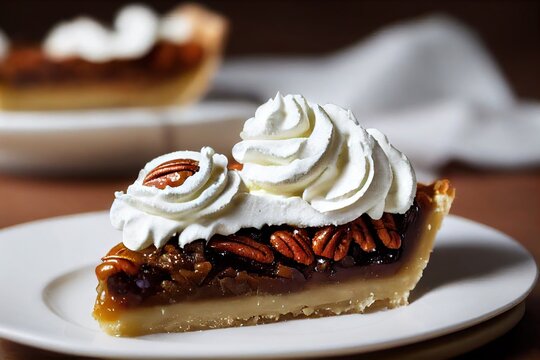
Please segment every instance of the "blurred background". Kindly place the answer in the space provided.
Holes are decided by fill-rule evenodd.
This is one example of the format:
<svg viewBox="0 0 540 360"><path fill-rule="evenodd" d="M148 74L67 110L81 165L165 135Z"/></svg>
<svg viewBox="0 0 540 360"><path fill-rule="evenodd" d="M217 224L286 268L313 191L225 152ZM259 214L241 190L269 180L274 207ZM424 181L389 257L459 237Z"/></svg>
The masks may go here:
<svg viewBox="0 0 540 360"><path fill-rule="evenodd" d="M540 160L532 151L539 151L540 131L527 131L520 124L527 123L530 129L540 129L540 13L540 1L355 1L335 0L275 1L263 0L253 1L227 0L198 2L228 18L230 29L224 53L224 65L218 73L219 83L227 85L235 75L242 71L243 61L255 56L259 62L267 58L300 56L311 61L370 39L373 34L401 22L408 22L434 15L449 16L466 27L480 49L487 51L490 66L495 63L496 82L502 84L512 101L501 109L465 107L472 115L463 117L474 122L474 138L463 140L474 154L475 145L487 144L483 156L464 161L455 152L462 139L458 136L453 148L445 148L445 156L428 164L429 176L448 177L457 189L457 197L451 212L484 223L507 233L518 240L538 259L540 254ZM101 173L72 176L68 173L53 177L39 173L14 174L0 171L0 228L41 218L109 208L115 190L125 189L134 179L136 170L121 174ZM85 14L110 24L119 8L133 1L99 0L86 1L62 0L0 1L0 28L14 43L38 44L55 23ZM527 313L519 325L499 340L463 356L470 359L488 356L495 358L540 358L538 339L540 332L540 290L537 286L527 301ZM511 145L520 144L522 149L501 163L491 162L489 149L504 146L505 134L512 138ZM40 352L0 339L0 355L8 352L18 359L45 356ZM507 120L522 130L517 136L506 126L481 137L492 121L503 122ZM172 9L179 1L142 1L161 14ZM0 162L8 156L15 161L24 160L26 155L19 147L15 155L0 152ZM11 136L9 124L0 120L0 135ZM262 92L253 98L259 101L272 95ZM223 93L210 89L211 98L222 97ZM430 153L430 145L425 145L417 153ZM136 160L140 166L150 159L146 156ZM522 107L522 103L531 101L532 109ZM504 156L504 152L491 154L496 158ZM384 119L378 119L391 129Z"/></svg>
<svg viewBox="0 0 540 360"><path fill-rule="evenodd" d="M454 17L475 30L496 60L518 96L526 98L540 98L540 48L540 1L493 1L489 0L471 1L442 0L436 1L367 1L337 0L271 1L227 0L223 1L198 1L225 15L230 21L230 34L226 50L226 56L262 54L318 54L330 52L355 43L385 26L400 21L433 14L446 14ZM134 2L114 0L75 1L63 0L17 0L19 1L0 1L0 27L15 40L28 41L39 41L56 22L84 14L92 15L104 21L112 21L114 15L122 6ZM154 1L145 2L161 13L177 5L178 1Z"/></svg>

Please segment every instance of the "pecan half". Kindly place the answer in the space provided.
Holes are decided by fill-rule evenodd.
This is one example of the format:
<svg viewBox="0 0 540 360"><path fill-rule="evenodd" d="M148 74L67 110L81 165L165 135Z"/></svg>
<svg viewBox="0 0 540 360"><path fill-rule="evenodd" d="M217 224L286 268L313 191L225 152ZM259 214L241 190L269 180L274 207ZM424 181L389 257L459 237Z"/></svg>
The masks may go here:
<svg viewBox="0 0 540 360"><path fill-rule="evenodd" d="M313 263L314 259L314 254L312 249L311 249L309 236L305 230L301 229L296 229L293 231L279 230L274 232L270 237L270 243L274 248L277 251L286 257L292 259L300 264L309 265Z"/></svg>
<svg viewBox="0 0 540 360"><path fill-rule="evenodd" d="M399 249L401 246L401 237L397 231L397 228L394 220L391 214L385 212L380 220L371 220L372 223L377 233L377 235L381 241L387 248L392 249Z"/></svg>
<svg viewBox="0 0 540 360"><path fill-rule="evenodd" d="M130 250L123 245L123 243L119 243L109 251L107 255L102 258L102 264L98 265L95 270L96 276L101 280L105 280L109 277L119 272L124 272L130 275L136 275L140 266L143 262L143 254Z"/></svg>
<svg viewBox="0 0 540 360"><path fill-rule="evenodd" d="M143 253L131 250L126 247L123 243L120 243L115 246L108 252L106 256L102 257L101 261L106 261L112 259L123 259L127 261L131 262L137 265L141 265L144 261L144 257Z"/></svg>
<svg viewBox="0 0 540 360"><path fill-rule="evenodd" d="M343 226L335 227L337 226L327 226L316 232L312 240L312 247L315 254L320 256L338 261L342 260L346 256L349 249L352 238L350 232Z"/></svg>
<svg viewBox="0 0 540 360"><path fill-rule="evenodd" d="M116 273L123 272L127 273L129 275L136 275L139 269L139 266L130 261L120 258L109 258L95 268L95 274L99 280L105 280Z"/></svg>
<svg viewBox="0 0 540 360"><path fill-rule="evenodd" d="M353 239L360 247L364 252L372 252L376 250L376 245L374 240L364 219L361 217L350 223L350 232Z"/></svg>
<svg viewBox="0 0 540 360"><path fill-rule="evenodd" d="M209 241L208 246L213 249L221 252L230 253L261 263L268 264L272 263L274 259L274 255L271 248L248 237L247 236L233 235L226 236L216 235Z"/></svg>
<svg viewBox="0 0 540 360"><path fill-rule="evenodd" d="M166 186L174 187L181 186L187 178L191 176L199 170L198 161L191 159L175 159L163 163L152 170L147 174L143 181L143 185L153 187L160 189L165 189Z"/></svg>

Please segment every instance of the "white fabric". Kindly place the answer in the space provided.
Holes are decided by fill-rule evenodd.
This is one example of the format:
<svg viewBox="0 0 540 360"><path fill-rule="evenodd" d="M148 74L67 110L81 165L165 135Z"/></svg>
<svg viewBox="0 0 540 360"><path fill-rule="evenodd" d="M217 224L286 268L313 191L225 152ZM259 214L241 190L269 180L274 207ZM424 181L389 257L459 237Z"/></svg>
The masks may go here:
<svg viewBox="0 0 540 360"><path fill-rule="evenodd" d="M263 102L279 91L283 93L300 93L315 103L334 103L352 110L363 126L377 128L386 133L393 144L410 158L424 180L438 168L454 158L478 166L513 167L540 163L540 104L517 101L494 63L476 37L465 27L446 17L433 17L422 20L393 26L352 47L325 57L281 58L240 58L226 62L216 80L217 91L253 95Z"/></svg>

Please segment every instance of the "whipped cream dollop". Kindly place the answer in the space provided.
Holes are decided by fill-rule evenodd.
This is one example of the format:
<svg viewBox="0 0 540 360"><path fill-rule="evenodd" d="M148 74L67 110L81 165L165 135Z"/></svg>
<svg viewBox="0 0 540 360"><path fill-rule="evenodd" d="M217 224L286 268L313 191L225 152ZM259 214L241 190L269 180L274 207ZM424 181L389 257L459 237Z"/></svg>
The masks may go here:
<svg viewBox="0 0 540 360"><path fill-rule="evenodd" d="M7 36L0 30L0 60L2 60L7 54L9 50L9 41Z"/></svg>
<svg viewBox="0 0 540 360"><path fill-rule="evenodd" d="M170 13L165 15L161 20L159 28L159 38L176 44L186 43L192 36L194 32L193 25L190 19L179 11L174 11Z"/></svg>
<svg viewBox="0 0 540 360"><path fill-rule="evenodd" d="M59 59L71 57L79 57L92 62L104 62L116 59L128 59L141 57L148 53L157 41L161 39L177 43L188 41L191 31L191 21L178 13L172 13L160 19L158 15L148 7L140 5L127 5L118 12L111 29L88 17L80 17L73 20L60 23L50 31L45 40L43 46L44 50L49 57Z"/></svg>
<svg viewBox="0 0 540 360"><path fill-rule="evenodd" d="M226 156L216 154L209 148L203 148L200 153L188 152L176 152L159 157L146 165L133 185L128 188L127 193L117 192L111 211L111 219L114 226L123 230L124 243L129 249L138 250L153 244L157 247L163 246L174 234L178 234L180 245L201 239L208 240L215 234L229 235L247 227L260 228L265 225L288 225L300 227L308 227L345 224L366 213L374 219L380 218L384 212L403 213L409 209L416 193L416 181L415 174L407 157L391 145L387 137L376 129L363 129L351 112L336 105L319 105L311 103L299 95L278 95L257 109L254 117L246 121L241 136L243 140L234 146L232 152L235 159L244 165L241 171L227 170ZM168 187L162 190L143 185L147 173L167 160L187 158L199 161L200 170L186 180L184 184L176 188Z"/></svg>
<svg viewBox="0 0 540 360"><path fill-rule="evenodd" d="M373 218L380 218L383 212L403 213L411 206L416 188L416 179L410 163L406 157L391 145L383 134L374 129L367 130L361 127L351 112L338 106L330 104L322 106L310 103L300 95L283 96L278 93L275 98L258 108L254 117L246 121L241 136L243 140L234 146L232 152L234 158L243 165L241 176L252 194L261 196L276 195L291 197L300 197L318 212L326 214L331 223L342 222L342 213L348 213L353 209L358 214L367 213Z"/></svg>
<svg viewBox="0 0 540 360"><path fill-rule="evenodd" d="M113 226L123 231L123 241L126 247L135 250L141 249L153 244L157 247L162 247L173 234L179 234L179 242L183 245L199 238L206 238L216 232L211 229L212 218L219 216L232 206L234 197L239 191L241 181L238 173L227 169L228 160L224 155L216 154L213 149L206 147L199 152L185 151L178 151L161 156L147 163L135 182L129 186L126 193L116 192L110 215ZM175 187L168 186L163 189L144 185L144 180L149 172L161 164L175 159L192 159L198 161L199 170L187 178L182 185Z"/></svg>

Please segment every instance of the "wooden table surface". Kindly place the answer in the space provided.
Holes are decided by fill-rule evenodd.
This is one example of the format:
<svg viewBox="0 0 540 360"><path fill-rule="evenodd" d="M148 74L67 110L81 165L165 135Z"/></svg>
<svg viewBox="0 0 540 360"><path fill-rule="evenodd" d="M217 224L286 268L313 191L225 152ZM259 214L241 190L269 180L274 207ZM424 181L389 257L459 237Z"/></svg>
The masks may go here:
<svg viewBox="0 0 540 360"><path fill-rule="evenodd" d="M457 189L457 196L451 212L494 227L514 237L530 251L536 259L540 259L540 168L515 171L479 171L456 166L444 170L444 175L450 179ZM111 178L107 179L78 179L42 178L0 175L0 228L38 219L67 214L108 209L112 201L113 191L126 188L132 179ZM505 358L540 359L540 288L538 284L526 301L526 309L525 316L516 327L500 338L462 357L466 359L486 358L497 359ZM0 358L8 360L19 359L68 359L68 356L44 351L21 345L5 340L0 340Z"/></svg>

